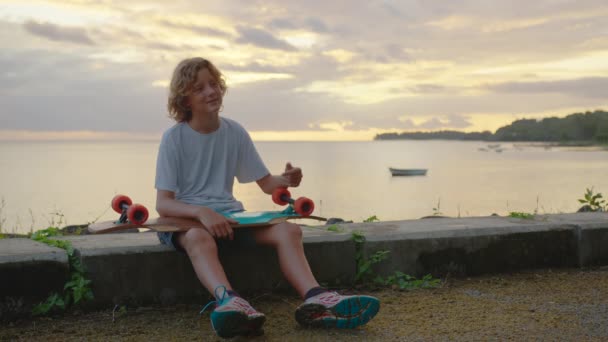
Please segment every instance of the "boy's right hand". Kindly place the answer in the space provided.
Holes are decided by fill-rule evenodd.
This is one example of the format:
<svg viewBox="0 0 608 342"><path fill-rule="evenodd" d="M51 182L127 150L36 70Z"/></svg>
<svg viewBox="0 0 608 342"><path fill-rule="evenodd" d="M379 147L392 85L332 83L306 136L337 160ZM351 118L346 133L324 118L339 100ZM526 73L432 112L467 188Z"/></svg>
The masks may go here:
<svg viewBox="0 0 608 342"><path fill-rule="evenodd" d="M222 215L209 208L203 207L200 212L198 216L198 220L203 224L208 232L215 238L219 238L232 240L234 236L233 229L230 223L234 224L239 223Z"/></svg>

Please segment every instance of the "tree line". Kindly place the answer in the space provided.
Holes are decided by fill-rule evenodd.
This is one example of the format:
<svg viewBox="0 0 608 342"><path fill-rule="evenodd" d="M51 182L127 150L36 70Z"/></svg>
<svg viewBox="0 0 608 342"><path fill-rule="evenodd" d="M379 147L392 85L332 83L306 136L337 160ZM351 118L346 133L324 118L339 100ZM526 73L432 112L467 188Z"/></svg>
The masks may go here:
<svg viewBox="0 0 608 342"><path fill-rule="evenodd" d="M468 133L450 130L446 130L431 132L419 132L385 133L376 135L374 140L392 140L397 139L420 140L431 140L435 139L450 140L504 141L572 142L585 142L608 143L608 112L597 110L593 112L577 113L571 114L563 118L551 117L539 120L533 119L520 119L500 128L494 133L488 131Z"/></svg>

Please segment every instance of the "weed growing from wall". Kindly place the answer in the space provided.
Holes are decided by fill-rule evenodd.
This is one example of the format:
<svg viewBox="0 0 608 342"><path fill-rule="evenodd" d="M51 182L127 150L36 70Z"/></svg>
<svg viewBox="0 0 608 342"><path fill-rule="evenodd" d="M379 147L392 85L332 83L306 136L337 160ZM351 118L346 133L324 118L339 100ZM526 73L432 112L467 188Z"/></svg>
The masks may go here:
<svg viewBox="0 0 608 342"><path fill-rule="evenodd" d="M64 310L83 301L92 300L94 297L91 289L89 285L91 281L85 278L85 272L79 258L74 254L74 250L72 245L69 241L52 239L52 237L62 235L58 227L50 227L32 234L31 239L48 245L54 247L60 248L66 251L68 258L70 270L70 279L64 286L63 294L54 293L49 296L46 301L35 306L33 310L33 315L41 315L49 313L55 310Z"/></svg>
<svg viewBox="0 0 608 342"><path fill-rule="evenodd" d="M431 288L438 287L441 283L440 279L433 278L430 274L425 275L421 280L397 270L386 278L374 274L372 266L389 258L390 250L383 250L377 251L368 258L364 257L364 246L366 239L362 232L352 232L352 239L355 244L356 273L355 278L355 284L368 285L371 283L381 286L390 286L402 290L409 290L419 288Z"/></svg>
<svg viewBox="0 0 608 342"><path fill-rule="evenodd" d="M509 215L509 217L514 218L526 219L530 219L530 220L534 219L535 215L531 213L521 212L510 212Z"/></svg>
<svg viewBox="0 0 608 342"><path fill-rule="evenodd" d="M602 211L608 211L608 205L604 199L601 193L594 193L593 188L587 188L583 198L582 199L578 199L579 203L580 203L589 208L589 211L599 212Z"/></svg>

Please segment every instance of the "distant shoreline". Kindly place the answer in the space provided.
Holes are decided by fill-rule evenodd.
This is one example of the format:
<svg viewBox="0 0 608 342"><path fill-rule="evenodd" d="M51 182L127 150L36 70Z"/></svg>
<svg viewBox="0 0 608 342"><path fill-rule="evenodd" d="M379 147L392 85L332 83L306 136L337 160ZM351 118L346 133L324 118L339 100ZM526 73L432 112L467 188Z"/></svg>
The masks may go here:
<svg viewBox="0 0 608 342"><path fill-rule="evenodd" d="M403 139L414 140L458 140L471 141L475 140L491 142L529 142L550 143L556 146L595 146L604 147L608 146L608 112L601 110L597 110L593 112L577 113L569 115L563 118L549 117L541 120L529 119L520 119L500 128L493 133L489 131L477 132L464 132L452 130L447 130L427 132L420 131L414 132L396 132L377 134L373 140L399 140Z"/></svg>
<svg viewBox="0 0 608 342"><path fill-rule="evenodd" d="M490 145L511 144L515 147L519 147L523 148L527 147L544 148L548 149L551 148L569 148L584 151L608 151L608 143L602 143L586 141L569 141L565 142L545 141L508 141L486 140L453 139L443 138L416 139L404 138L397 139L374 139L374 141L447 141L470 142L476 142Z"/></svg>
<svg viewBox="0 0 608 342"><path fill-rule="evenodd" d="M558 148L581 151L608 151L608 144L602 144L587 142L495 142L498 143L512 143L515 148L535 147L548 149L553 148Z"/></svg>
<svg viewBox="0 0 608 342"><path fill-rule="evenodd" d="M445 138L387 138L389 139L381 138L377 138L373 141L388 141L397 140L420 141L454 141L477 142L492 144L511 144L523 146L536 147L554 146L565 147L603 147L608 148L608 143L603 143L591 141L531 141L523 140L519 141L505 140L485 140L481 139L477 140L473 139L452 139L443 137Z"/></svg>

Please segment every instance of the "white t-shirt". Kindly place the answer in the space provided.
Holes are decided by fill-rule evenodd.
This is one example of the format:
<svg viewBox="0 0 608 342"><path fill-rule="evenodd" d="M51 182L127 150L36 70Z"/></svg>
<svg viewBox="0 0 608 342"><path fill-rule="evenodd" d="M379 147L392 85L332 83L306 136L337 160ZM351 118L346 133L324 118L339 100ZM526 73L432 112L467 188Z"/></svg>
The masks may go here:
<svg viewBox="0 0 608 342"><path fill-rule="evenodd" d="M244 210L242 203L236 200L233 195L233 186L235 176L241 184L256 181L269 174L268 170L261 159L247 131L234 120L220 117L220 127L214 132L207 134L203 134L194 130L185 122L175 124L164 133L160 144L157 162L155 186L157 190L166 190L174 192L177 200L190 204L205 206L219 212L239 211Z"/></svg>

